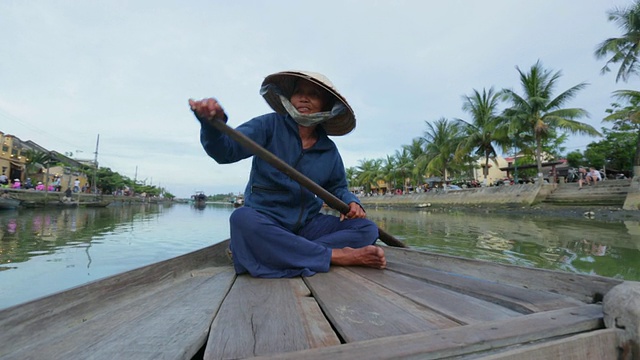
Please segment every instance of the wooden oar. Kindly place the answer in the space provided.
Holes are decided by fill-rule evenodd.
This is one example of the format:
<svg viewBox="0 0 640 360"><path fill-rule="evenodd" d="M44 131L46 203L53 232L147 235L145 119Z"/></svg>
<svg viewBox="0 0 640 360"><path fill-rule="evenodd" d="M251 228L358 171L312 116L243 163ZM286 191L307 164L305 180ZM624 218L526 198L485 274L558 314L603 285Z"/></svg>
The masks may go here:
<svg viewBox="0 0 640 360"><path fill-rule="evenodd" d="M221 120L214 120L209 123L218 130L224 133L254 153L254 155L259 157L309 190L322 199L327 205L343 214L348 213L350 209L348 205L304 175L280 159L245 135L230 127ZM379 239L389 246L398 247L407 247L406 244L387 233L378 227L379 235Z"/></svg>

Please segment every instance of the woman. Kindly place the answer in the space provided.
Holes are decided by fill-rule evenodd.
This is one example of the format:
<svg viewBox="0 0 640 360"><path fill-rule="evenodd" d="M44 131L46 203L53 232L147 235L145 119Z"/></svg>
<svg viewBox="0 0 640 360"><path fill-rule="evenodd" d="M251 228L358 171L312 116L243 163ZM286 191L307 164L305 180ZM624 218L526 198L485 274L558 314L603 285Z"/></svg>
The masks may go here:
<svg viewBox="0 0 640 360"><path fill-rule="evenodd" d="M377 226L369 220L355 195L348 191L344 167L337 148L327 135L341 136L355 129L355 117L352 109L327 78L318 73L289 71L270 75L262 82L261 93L274 112L257 117L241 125L237 129L349 205L350 211L340 218L320 213L322 200L258 157L253 157L251 173L244 195L244 206L234 211L230 218L231 248L235 270L239 274L247 272L256 277L282 277L309 276L319 272L328 272L330 265L361 265L383 269L386 265L383 249L373 245L377 238ZM253 156L239 144L211 126L212 121L227 121L227 116L216 99L210 98L197 101L189 101L192 110L201 124L201 142L208 155L221 164L235 162Z"/></svg>

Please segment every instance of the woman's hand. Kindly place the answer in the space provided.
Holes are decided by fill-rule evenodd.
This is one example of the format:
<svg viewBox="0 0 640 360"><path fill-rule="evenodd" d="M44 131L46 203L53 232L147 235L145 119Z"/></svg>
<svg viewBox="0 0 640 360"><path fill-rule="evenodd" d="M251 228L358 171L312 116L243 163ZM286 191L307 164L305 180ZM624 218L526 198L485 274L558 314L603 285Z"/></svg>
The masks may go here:
<svg viewBox="0 0 640 360"><path fill-rule="evenodd" d="M361 218L365 218L366 217L366 213L363 209L359 204L355 202L351 202L349 205L349 212L346 214L342 214L340 215L340 219L341 221L345 219Z"/></svg>
<svg viewBox="0 0 640 360"><path fill-rule="evenodd" d="M208 99L197 100L189 99L189 104L191 109L194 113L197 119L202 123L210 123L215 120L220 120L226 123L228 117L227 116L221 106L215 98L206 98Z"/></svg>

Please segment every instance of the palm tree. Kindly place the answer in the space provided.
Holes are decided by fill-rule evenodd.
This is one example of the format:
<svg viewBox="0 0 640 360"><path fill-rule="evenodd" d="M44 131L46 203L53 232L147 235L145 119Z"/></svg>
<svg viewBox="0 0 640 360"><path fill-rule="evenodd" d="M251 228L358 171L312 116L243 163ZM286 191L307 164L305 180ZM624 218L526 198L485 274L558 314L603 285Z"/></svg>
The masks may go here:
<svg viewBox="0 0 640 360"><path fill-rule="evenodd" d="M433 124L425 121L427 129L424 134L423 140L425 144L425 155L428 160L426 170L431 173L441 175L446 188L446 182L449 168L453 162L456 151L461 140L461 134L459 126L457 122L450 122L445 118L441 118Z"/></svg>
<svg viewBox="0 0 640 360"><path fill-rule="evenodd" d="M560 129L570 133L574 133L600 136L599 132L589 125L575 120L576 119L588 116L587 110L579 108L563 108L564 104L574 97L578 92L586 87L587 83L581 83L572 87L555 97L553 93L556 83L561 76L561 71L554 72L544 69L540 61L537 61L530 69L529 73L524 73L516 66L520 76L520 80L523 90L523 96L509 89L502 90L513 106L503 113L509 120L512 131L518 130L532 135L535 142L535 156L539 177L542 177L542 145L544 140L556 133L551 130Z"/></svg>
<svg viewBox="0 0 640 360"><path fill-rule="evenodd" d="M484 184L487 185L489 159L491 159L496 163L497 152L493 145L496 140L503 140L496 136L501 133L496 132L500 126L503 119L499 117L497 113L501 95L491 88L487 91L485 88L481 93L474 89L472 96L464 96L463 110L470 113L472 118L470 122L461 119L457 119L466 137L463 142L457 155L459 157L467 155L473 151L475 155L484 157L484 166L483 170Z"/></svg>
<svg viewBox="0 0 640 360"><path fill-rule="evenodd" d="M638 55L640 51L640 0L636 0L631 6L624 8L615 8L608 12L608 20L616 23L623 33L621 37L607 39L597 46L595 53L596 58L600 59L611 55L600 72L604 73L609 72L611 64L620 64L616 79L616 83L621 79L626 82L630 75L639 73Z"/></svg>
<svg viewBox="0 0 640 360"><path fill-rule="evenodd" d="M385 159L380 159L380 167L378 175L378 180L383 180L387 185L387 190L391 191L395 190L396 162L394 157L387 155Z"/></svg>
<svg viewBox="0 0 640 360"><path fill-rule="evenodd" d="M403 190L406 194L408 190L407 178L409 178L413 171L415 165L412 160L410 153L404 146L401 150L396 150L394 158L395 160L395 170L396 174L400 176L403 186Z"/></svg>
<svg viewBox="0 0 640 360"><path fill-rule="evenodd" d="M39 151L33 150L27 150L25 154L26 159L26 163L25 170L27 177L31 176L33 174L37 174L41 168L46 167L44 166L50 163L53 159L50 153L46 152Z"/></svg>
<svg viewBox="0 0 640 360"><path fill-rule="evenodd" d="M377 180L379 179L380 170L382 161L378 159L376 160L371 160L363 159L365 160L360 160L357 169L358 174L356 178L359 183L369 192L371 191L371 184L377 184Z"/></svg>
<svg viewBox="0 0 640 360"><path fill-rule="evenodd" d="M626 90L618 90L613 93L613 96L621 100L627 101L629 105L623 107L617 104L614 104L614 109L608 110L611 114L604 118L604 121L608 121L613 122L617 125L628 124L632 129L636 129L637 134L636 151L633 166L634 176L640 175L640 91Z"/></svg>
<svg viewBox="0 0 640 360"><path fill-rule="evenodd" d="M411 144L402 146L403 150L407 151L411 161L412 165L412 171L411 175L412 181L418 185L420 185L423 183L425 174L419 170L424 169L426 165L421 165L421 159L424 154L424 142L423 138L419 137L413 139Z"/></svg>
<svg viewBox="0 0 640 360"><path fill-rule="evenodd" d="M346 178L348 183L349 188L356 187L362 185L357 182L357 171L355 167L349 167L345 169Z"/></svg>

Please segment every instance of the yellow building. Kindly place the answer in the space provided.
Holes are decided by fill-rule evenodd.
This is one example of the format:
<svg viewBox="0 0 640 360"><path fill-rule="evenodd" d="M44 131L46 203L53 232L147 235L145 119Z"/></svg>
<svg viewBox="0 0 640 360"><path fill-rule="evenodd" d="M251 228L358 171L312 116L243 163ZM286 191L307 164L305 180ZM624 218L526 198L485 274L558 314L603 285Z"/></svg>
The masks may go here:
<svg viewBox="0 0 640 360"><path fill-rule="evenodd" d="M2 148L0 154L0 173L8 177L11 182L18 178L22 184L26 183L27 178L31 178L31 182L35 185L39 180L45 184L52 184L56 178L60 179L61 191L65 191L67 187L73 188L76 178L80 181L79 187L89 186L88 177L79 171L82 167L82 163L58 153L58 152L48 150L37 144L32 141L22 141L18 137L0 132L0 141ZM53 157L66 165L57 165L48 169L46 165L40 164L27 172L27 164L28 160L26 156L28 151L49 153Z"/></svg>
<svg viewBox="0 0 640 360"><path fill-rule="evenodd" d="M20 139L12 135L4 133L0 131L0 144L2 144L2 148L0 154L0 174L7 176L11 180L17 179L24 180L24 175L26 164L26 159L24 155L25 149Z"/></svg>
<svg viewBox="0 0 640 360"><path fill-rule="evenodd" d="M508 160L498 155L495 162L490 159L489 162L489 169L487 179L487 185L491 185L497 181L507 178L507 172L499 169L505 167L511 164ZM485 165L485 159L480 159L476 164L478 165L474 167L474 179L483 185L484 182L484 176L483 169Z"/></svg>

